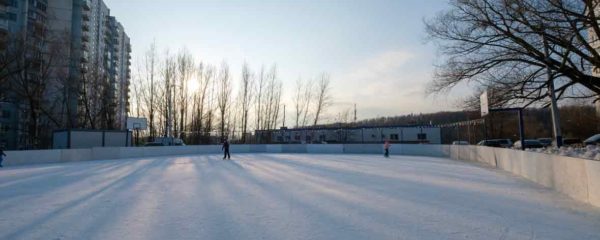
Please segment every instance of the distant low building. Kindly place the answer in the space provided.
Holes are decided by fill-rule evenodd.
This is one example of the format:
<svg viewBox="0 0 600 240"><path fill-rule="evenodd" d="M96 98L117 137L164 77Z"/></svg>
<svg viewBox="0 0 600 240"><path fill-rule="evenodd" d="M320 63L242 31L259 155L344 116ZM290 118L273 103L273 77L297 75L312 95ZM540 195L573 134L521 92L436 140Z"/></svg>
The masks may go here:
<svg viewBox="0 0 600 240"><path fill-rule="evenodd" d="M429 144L441 144L441 131L439 127L424 125L426 126L397 126L375 127L370 126L343 128L328 127L320 128L307 128L289 129L285 128L270 130L256 130L256 139L258 143L272 143L277 144L282 143L287 144L310 143L380 143L387 140L393 143L397 143L418 144L422 143Z"/></svg>

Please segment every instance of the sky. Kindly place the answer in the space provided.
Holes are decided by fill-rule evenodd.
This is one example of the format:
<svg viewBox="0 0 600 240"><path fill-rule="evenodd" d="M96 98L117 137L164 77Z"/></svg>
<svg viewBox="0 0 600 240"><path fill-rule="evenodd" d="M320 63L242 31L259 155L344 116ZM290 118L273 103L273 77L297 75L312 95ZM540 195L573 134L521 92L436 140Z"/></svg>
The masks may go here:
<svg viewBox="0 0 600 240"><path fill-rule="evenodd" d="M445 0L344 1L338 0L313 1L273 0L212 1L194 0L105 0L113 15L122 23L131 39L134 65L154 40L161 51L168 49L173 53L184 47L193 54L196 60L218 65L224 61L228 62L236 83L241 75L241 66L245 60L253 70L259 70L262 65L276 65L284 87L284 103L288 105L287 114L292 115L292 98L297 78L315 78L326 71L331 77L331 92L333 103L327 110L327 121L332 121L338 113L357 104L358 119L447 110L456 110L459 99L467 93L467 89L459 89L443 95L427 96L425 89L432 76L437 57L435 45L426 42L423 20L431 17L448 6Z"/></svg>

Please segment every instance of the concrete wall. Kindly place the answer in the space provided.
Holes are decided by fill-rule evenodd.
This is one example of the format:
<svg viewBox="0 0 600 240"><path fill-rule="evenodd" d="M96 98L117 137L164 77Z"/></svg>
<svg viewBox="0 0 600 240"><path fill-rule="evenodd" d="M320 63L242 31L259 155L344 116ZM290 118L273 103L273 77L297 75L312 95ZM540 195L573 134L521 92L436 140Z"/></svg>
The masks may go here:
<svg viewBox="0 0 600 240"><path fill-rule="evenodd" d="M595 206L600 207L600 161L589 160L556 155L499 148L495 148L476 146L450 146L450 157L457 160L472 161L484 163L496 168L504 170L520 176L539 184L553 189L569 196L575 199Z"/></svg>
<svg viewBox="0 0 600 240"><path fill-rule="evenodd" d="M97 147L73 149L62 149L27 151L7 151L7 156L4 163L7 166L11 166L31 164L82 161L95 160L149 157L176 155L207 154L222 154L221 145L201 145L199 146L167 146L145 147ZM231 153L312 153L335 154L347 153L370 154L383 154L383 148L381 144L295 144L239 145L233 144L231 147ZM443 156L442 149L448 147L440 145L407 145L393 144L391 148L391 154L401 155Z"/></svg>
<svg viewBox="0 0 600 240"><path fill-rule="evenodd" d="M74 130L70 131L66 130L64 131L54 132L53 137L53 149L84 149L96 147L125 147L131 145L131 133L124 131L80 131Z"/></svg>
<svg viewBox="0 0 600 240"><path fill-rule="evenodd" d="M600 207L600 161L590 160L509 149L471 146L392 144L390 151L392 155L406 155L448 157L457 160L480 162L512 173L565 194L577 200ZM83 149L67 149L24 151L7 151L4 165L11 166L30 164L68 162L109 159L152 157L174 155L209 154L221 154L221 145L203 145L199 146L134 147L98 147ZM382 144L288 144L282 145L270 144L268 145L231 145L231 153L313 153L336 154L346 153L355 154L383 154Z"/></svg>

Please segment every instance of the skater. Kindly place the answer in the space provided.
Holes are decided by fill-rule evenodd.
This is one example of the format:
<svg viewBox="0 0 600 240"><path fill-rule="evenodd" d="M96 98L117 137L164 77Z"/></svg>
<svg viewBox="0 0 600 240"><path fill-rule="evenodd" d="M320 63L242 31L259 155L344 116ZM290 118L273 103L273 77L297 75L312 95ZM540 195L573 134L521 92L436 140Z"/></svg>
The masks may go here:
<svg viewBox="0 0 600 240"><path fill-rule="evenodd" d="M0 168L4 167L3 166L2 164L3 160L3 157L6 156L6 155L3 150L3 148L4 147L0 146Z"/></svg>
<svg viewBox="0 0 600 240"><path fill-rule="evenodd" d="M389 157L389 152L390 144L388 140L385 140L384 145L384 151L385 149L384 157L387 157L385 158Z"/></svg>
<svg viewBox="0 0 600 240"><path fill-rule="evenodd" d="M230 159L229 147L229 143L227 139L225 139L223 143L222 150L224 151L224 155L223 159Z"/></svg>

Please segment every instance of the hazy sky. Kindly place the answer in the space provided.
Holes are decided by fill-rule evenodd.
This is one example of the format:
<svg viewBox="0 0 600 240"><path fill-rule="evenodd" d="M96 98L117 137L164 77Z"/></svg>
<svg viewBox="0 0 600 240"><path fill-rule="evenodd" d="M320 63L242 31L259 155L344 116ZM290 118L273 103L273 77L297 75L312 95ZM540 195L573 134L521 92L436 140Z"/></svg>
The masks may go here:
<svg viewBox="0 0 600 240"><path fill-rule="evenodd" d="M292 114L291 101L296 79L314 77L323 72L330 73L332 81L332 94L336 103L328 111L330 121L340 109L349 108L355 102L358 106L358 119L380 116L385 116L455 109L457 90L450 96L426 97L424 89L431 76L437 53L432 44L425 44L423 21L446 7L446 1L440 0L348 1L280 1L258 0L232 1L168 0L105 0L113 15L123 24L132 41L134 64L155 39L160 49L169 48L173 53L184 46L193 53L196 59L217 65L224 60L229 63L235 82L239 81L242 63L246 60L255 71L263 64L270 65L276 62L284 87L285 99L288 104L288 117Z"/></svg>

